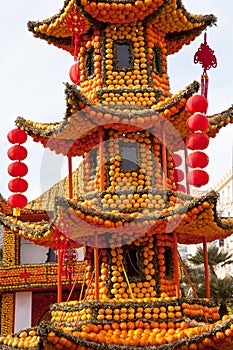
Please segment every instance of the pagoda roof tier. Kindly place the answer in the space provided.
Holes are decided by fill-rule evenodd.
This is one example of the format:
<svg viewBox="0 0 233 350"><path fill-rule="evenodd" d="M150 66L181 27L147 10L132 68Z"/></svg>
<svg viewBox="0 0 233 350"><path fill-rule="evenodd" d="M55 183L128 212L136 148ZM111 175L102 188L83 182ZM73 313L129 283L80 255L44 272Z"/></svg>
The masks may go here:
<svg viewBox="0 0 233 350"><path fill-rule="evenodd" d="M6 201L0 193L0 212L5 214L8 215L12 215L13 211L13 209L8 205Z"/></svg>
<svg viewBox="0 0 233 350"><path fill-rule="evenodd" d="M231 107L224 111L220 113L215 114L212 116L208 116L209 120L209 128L207 132L208 136L212 138L216 136L216 135L221 129L221 128L226 126L231 123L233 123L233 106L231 106Z"/></svg>
<svg viewBox="0 0 233 350"><path fill-rule="evenodd" d="M26 209L32 212L42 211L47 213L51 216L54 210L54 203L55 197L60 197L69 198L69 176L67 176L61 180L51 187L45 192L37 198L31 201L27 204ZM83 184L82 178L83 168L83 163L81 162L78 167L72 174L72 180L73 198L78 198L78 193L82 192Z"/></svg>
<svg viewBox="0 0 233 350"><path fill-rule="evenodd" d="M195 81L183 90L166 98L149 108L139 106L119 105L92 104L81 92L75 85L67 84L65 92L67 103L67 108L64 117L60 122L48 123L35 122L19 117L16 120L16 125L26 131L34 140L43 144L43 146L63 155L80 156L87 152L99 143L98 133L98 129L101 125L107 129L109 128L122 129L122 124L125 131L132 132L143 129L147 129L158 135L161 126L161 122L165 122L166 141L167 145L175 151L183 147L183 141L190 133L186 126L186 121L190 115L185 109L185 105L188 98L198 91L199 83ZM233 106L229 109L209 117L209 128L206 133L210 137L215 137L221 128L233 122ZM137 89L133 92L137 93Z"/></svg>
<svg viewBox="0 0 233 350"><path fill-rule="evenodd" d="M194 15L187 12L180 0L142 0L138 1L132 0L120 1L116 0L111 2L104 0L101 1L97 0L91 2L84 0L66 0L63 7L58 14L51 17L51 18L40 21L29 21L28 26L29 30L33 32L34 36L45 40L50 44L52 44L67 51L73 55L74 53L72 34L69 28L69 18L76 8L78 13L83 16L84 24L84 29L81 33L86 33L93 24L99 27L104 26L108 23L129 23L138 21L151 22L160 30L164 33L167 47L167 53L171 54L180 50L184 44L188 44L198 36L206 27L216 23L216 17L212 15Z"/></svg>
<svg viewBox="0 0 233 350"><path fill-rule="evenodd" d="M6 350L11 350L17 347L25 348L33 350L39 350L42 346L52 348L54 345L59 344L59 349L75 348L80 346L84 349L105 350L139 349L152 350L197 349L215 349L217 350L232 349L233 343L233 317L228 315L220 319L218 313L218 309L213 302L205 299L175 298L168 298L154 298L146 301L140 300L130 300L122 302L92 301L80 302L75 300L52 305L51 309L53 317L51 321L42 321L37 327L25 329L10 335L2 335L0 339L0 348ZM136 311L139 306L142 310L159 309L163 308L166 310L170 308L178 311L179 316L164 318L159 314L156 320L152 316L150 320L146 319L126 319L124 323L125 329L121 330L120 323L107 320L104 316L100 322L98 318L100 309L102 313L106 310L110 311L108 315L123 307L127 311L132 309ZM89 318L83 322L81 317L77 320L77 315L85 314L89 311ZM138 322L140 326L141 332L133 324ZM113 332L116 327L118 331L116 336ZM163 323L163 333L161 329L160 323ZM136 329L135 336L132 335ZM71 318L77 321L70 321ZM207 319L204 315L209 315Z"/></svg>
<svg viewBox="0 0 233 350"><path fill-rule="evenodd" d="M47 215L43 209L40 208L42 207L37 206L37 208L33 208L29 206L22 209L20 209L21 217L29 218L30 215L31 220L34 221L39 218L46 218L47 216ZM9 206L7 202L1 194L0 195L0 213L3 215L8 215L13 216L13 208Z"/></svg>
<svg viewBox="0 0 233 350"><path fill-rule="evenodd" d="M124 302L124 308L130 307L137 311L137 307L147 308L151 308L162 307L169 308L169 306L180 306L181 312L180 321L186 323L187 327L181 337L168 337L171 333L169 323L169 318L163 322L167 325L163 334L163 341L149 341L151 335L155 333L152 325L150 330L150 322L141 321L141 326L144 327L144 323L148 324L147 332L140 332L145 335L143 340L138 342L142 346L120 345L126 343L124 340L119 342L117 338L123 339L120 335L126 333L126 338L129 332L119 331L116 339L110 342L104 336L100 337L96 336L95 339L89 335L91 331L88 330L88 323L98 328L99 322L92 321L86 322L86 326L87 333L83 332L82 322L79 322L80 326L79 331L77 331L77 326L70 325L69 332L64 327L60 327L52 322L44 322L38 328L38 333L45 344L52 340L50 336L52 333L56 340L63 337L72 344L78 345L81 344L86 349L91 348L101 350L109 350L114 348L115 350L130 349L138 350L142 348L146 350L168 350L188 348L199 348L198 344L204 345L212 345L211 349L232 349L232 333L233 317L227 316L220 320L209 323L204 318L200 323L190 312L190 316L185 315L182 305L190 306L190 310L194 304L190 303L189 299L181 298L173 298L175 299L168 298L164 300L155 297L153 301L149 302L133 301ZM111 303L94 301L89 303L80 303L80 307L85 305L96 310L109 308L112 310L122 307L122 303ZM214 310L214 305L205 300L194 299L195 306L201 310L205 307ZM60 308L58 304L53 305L55 310L60 309L67 311L67 303L64 303ZM105 324L110 326L111 322L107 321L99 323L104 327ZM71 309L77 310L75 306L71 304ZM129 323L130 328L130 321L126 320L126 327ZM203 349L210 348L209 346L201 347ZM60 348L65 349L65 346Z"/></svg>
<svg viewBox="0 0 233 350"><path fill-rule="evenodd" d="M89 247L94 244L95 234L98 233L98 238L100 246L108 246L122 245L133 241L137 237L141 237L144 233L149 231L153 234L176 231L178 238L178 242L184 244L194 244L201 243L204 236L208 242L210 242L218 239L225 238L233 233L233 218L220 218L217 214L216 208L217 200L217 194L213 191L201 197L197 198L178 192L159 190L142 190L134 192L139 196L147 194L153 199L159 198L163 203L160 209L150 209L149 206L132 210L123 209L122 212L110 209L103 209L101 202L101 198L107 193L95 193L87 195L79 200L73 201L68 200L63 197L56 197L54 212L48 221L40 221L36 222L24 221L20 218L14 217L10 215L0 214L0 222L6 227L10 228L13 232L38 245L42 245L55 248L60 236L63 243L66 242L68 246L75 247L79 247L88 243ZM107 192L113 195L116 193Z"/></svg>

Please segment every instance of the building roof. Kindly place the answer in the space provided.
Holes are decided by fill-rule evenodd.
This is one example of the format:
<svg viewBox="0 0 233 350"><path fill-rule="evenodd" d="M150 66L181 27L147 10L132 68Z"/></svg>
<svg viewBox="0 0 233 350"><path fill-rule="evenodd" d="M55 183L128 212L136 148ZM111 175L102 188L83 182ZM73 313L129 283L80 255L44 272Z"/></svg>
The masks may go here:
<svg viewBox="0 0 233 350"><path fill-rule="evenodd" d="M188 98L194 94L199 88L199 82L194 82L178 93L170 96L154 105L150 108L130 107L128 105L116 106L103 105L99 103L93 105L80 91L75 85L67 84L65 92L67 103L67 108L64 116L61 122L47 123L34 122L19 116L16 120L16 125L25 130L34 140L43 144L43 146L64 155L79 156L88 151L99 143L98 134L98 128L101 124L107 129L113 127L117 128L117 123L125 125L126 130L133 131L140 129L150 129L153 135L153 129L157 136L162 121L166 121L166 141L169 148L175 151L183 147L183 140L191 133L186 126L186 121L190 115L185 109L185 105ZM211 138L215 137L221 128L233 122L233 106L222 112L208 117L209 121L209 127L206 133Z"/></svg>
<svg viewBox="0 0 233 350"><path fill-rule="evenodd" d="M69 180L68 176L63 179L54 185L48 190L47 191L37 198L29 202L26 207L29 210L36 211L40 210L51 213L54 211L54 203L55 197L60 197L69 198ZM80 193L80 183L79 176L82 171L82 165L80 165L72 174L73 195L75 199L76 198L78 197L78 193Z"/></svg>
<svg viewBox="0 0 233 350"><path fill-rule="evenodd" d="M208 26L215 24L217 18L212 15L194 15L187 12L180 0L164 0L142 1L128 0L123 2L116 0L110 3L104 0L100 2L97 0L89 2L80 0L66 0L63 7L59 13L47 19L40 21L32 21L28 23L29 30L33 32L34 36L47 41L47 42L67 51L73 55L74 53L72 34L69 29L69 17L77 7L77 13L83 15L84 27L83 34L86 33L93 24L99 27L103 26L107 23L131 23L139 20L152 23L163 32L165 36L168 54L171 54L180 50L184 44L188 44L193 40Z"/></svg>
<svg viewBox="0 0 233 350"><path fill-rule="evenodd" d="M74 300L55 304L51 306L52 320L41 322L37 327L25 329L10 335L2 335L0 339L0 348L7 350L18 348L26 348L32 350L39 350L43 346L51 345L51 347L58 343L61 350L76 347L91 348L97 350L108 350L113 349L117 350L128 349L157 349L161 350L186 349L206 349L231 350L233 346L232 340L233 330L233 317L228 315L220 319L217 308L212 300L188 298L155 298L151 301L139 299L121 302L93 301L82 301ZM135 315L133 321L127 319L123 322L119 323L108 320L107 316L117 313L123 306L126 314ZM137 311L139 307L145 315L151 312L150 322L147 318L139 318ZM120 324L127 328L122 330ZM153 315L151 310L157 311ZM167 317L163 317L167 310ZM165 311L158 313L161 309ZM117 328L117 332L113 333Z"/></svg>
<svg viewBox="0 0 233 350"><path fill-rule="evenodd" d="M216 209L218 195L213 191L208 193L201 197L193 197L180 192L167 191L161 190L150 190L150 195L154 198L160 197L164 202L166 206L159 209L140 208L136 211L117 211L112 212L101 207L101 199L106 194L97 192L81 197L77 197L77 182L78 173L74 172L73 176L73 180L76 185L76 194L72 200L68 200L67 197L56 196L66 193L62 190L64 183L67 192L67 178L57 184L36 200L29 203L28 208L34 211L35 215L39 208L44 210L48 216L47 220L32 221L30 216L15 217L11 214L7 215L0 213L0 222L5 226L9 228L15 233L31 241L36 244L56 248L57 240L59 236L65 236L67 244L72 247L79 247L86 244L92 245L94 237L97 231L100 241L112 240L112 244L124 244L138 236L143 235L146 231L151 230L155 234L166 231L169 232L176 230L178 237L178 242L184 244L189 244L200 243L205 236L208 242L227 237L233 233L233 218L219 218ZM138 191L139 195L145 194L149 191L142 190ZM134 238L130 237L130 232L134 234Z"/></svg>

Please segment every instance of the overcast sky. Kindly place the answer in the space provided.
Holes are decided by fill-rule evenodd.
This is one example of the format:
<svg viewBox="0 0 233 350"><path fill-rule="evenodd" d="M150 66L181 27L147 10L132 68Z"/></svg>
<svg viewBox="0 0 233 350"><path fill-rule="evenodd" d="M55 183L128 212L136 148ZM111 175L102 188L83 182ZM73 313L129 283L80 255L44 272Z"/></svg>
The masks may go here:
<svg viewBox="0 0 233 350"><path fill-rule="evenodd" d="M46 122L61 121L65 110L64 87L63 82L69 81L69 69L73 62L72 57L67 53L54 47L39 39L35 39L27 29L27 21L32 20L40 20L53 16L62 7L63 1L59 0L50 1L46 0L12 0L2 2L0 14L0 30L1 60L0 71L1 85L0 122L0 157L1 161L0 174L1 183L0 191L6 199L9 195L7 184L10 178L7 173L7 168L9 161L6 155L9 144L6 138L7 132L15 127L14 120L19 116L35 121ZM233 102L233 71L232 67L233 57L232 22L233 4L232 0L184 0L184 5L189 12L197 14L214 14L219 18L217 27L209 28L207 33L209 46L215 51L219 66L209 72L209 105L208 114L218 113L230 107ZM45 152L40 144L33 144L30 139L26 145L29 153L26 162L29 168L29 173L26 177L29 183L29 189L26 193L29 200L37 197L53 183L57 182L67 174L67 165L65 161L50 152ZM181 52L170 57L168 70L171 86L171 91L175 93L189 84L194 80L199 80L202 72L201 66L193 64L193 56L203 40L203 34L190 45L183 48ZM220 131L215 139L211 140L208 151L210 158L210 164L207 169L210 175L209 187L213 185L232 165L232 143L233 127L232 125Z"/></svg>

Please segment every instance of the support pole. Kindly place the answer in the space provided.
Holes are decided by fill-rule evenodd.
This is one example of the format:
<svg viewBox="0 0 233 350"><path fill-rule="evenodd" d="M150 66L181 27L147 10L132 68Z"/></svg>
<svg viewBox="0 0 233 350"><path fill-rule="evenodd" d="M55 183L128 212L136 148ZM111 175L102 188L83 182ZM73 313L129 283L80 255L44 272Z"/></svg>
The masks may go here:
<svg viewBox="0 0 233 350"><path fill-rule="evenodd" d="M203 246L204 262L205 275L206 291L206 298L210 299L210 291L209 276L209 272L208 257L208 253L207 246L206 237L203 237Z"/></svg>
<svg viewBox="0 0 233 350"><path fill-rule="evenodd" d="M95 245L96 245L94 249L94 262L95 280L95 299L98 300L99 300L99 258L98 239L98 235L95 231Z"/></svg>
<svg viewBox="0 0 233 350"><path fill-rule="evenodd" d="M181 296L180 286L179 273L178 253L177 235L175 231L173 231L173 244L174 262L174 276L176 288L176 297L180 298Z"/></svg>
<svg viewBox="0 0 233 350"><path fill-rule="evenodd" d="M105 190L104 167L104 148L103 150L104 144L104 131L102 126L100 126L99 129L99 152L100 172L100 190L101 192ZM95 299L99 301L99 258L98 239L98 234L99 233L95 232L95 240L94 257L94 261L95 281Z"/></svg>
<svg viewBox="0 0 233 350"><path fill-rule="evenodd" d="M58 265L57 282L57 303L61 303L62 301L62 259L62 249L60 248L59 247L57 251L58 253Z"/></svg>
<svg viewBox="0 0 233 350"><path fill-rule="evenodd" d="M186 145L184 149L185 159L185 164L186 180L186 184L187 194L190 194L190 186L187 180L188 172L187 158L188 154L187 148Z"/></svg>
<svg viewBox="0 0 233 350"><path fill-rule="evenodd" d="M57 275L57 301L58 303L62 302L62 270L64 251L64 246L63 248L59 248L59 244L58 247L57 252L58 256ZM69 199L72 199L73 197L73 193L72 174L72 158L70 154L68 154L68 170L69 190Z"/></svg>
<svg viewBox="0 0 233 350"><path fill-rule="evenodd" d="M72 173L72 156L70 155L68 155L68 171L69 187L69 199L72 199L73 197L73 188Z"/></svg>
<svg viewBox="0 0 233 350"><path fill-rule="evenodd" d="M162 160L163 178L163 189L167 190L167 161L166 146L166 142L165 131L164 122L161 122L161 130L162 148Z"/></svg>
<svg viewBox="0 0 233 350"><path fill-rule="evenodd" d="M102 126L100 126L99 129L99 151L100 169L100 191L104 191L105 190L104 167L104 148L103 150L104 144L104 131Z"/></svg>

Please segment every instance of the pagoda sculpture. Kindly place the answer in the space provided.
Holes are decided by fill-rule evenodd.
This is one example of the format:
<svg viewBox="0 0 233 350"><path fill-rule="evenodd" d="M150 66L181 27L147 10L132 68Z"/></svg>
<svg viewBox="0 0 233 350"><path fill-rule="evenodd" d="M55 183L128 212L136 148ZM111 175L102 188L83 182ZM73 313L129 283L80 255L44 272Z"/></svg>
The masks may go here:
<svg viewBox="0 0 233 350"><path fill-rule="evenodd" d="M36 327L0 338L0 348L5 349L18 348L79 350L94 349L185 349L230 349L233 338L233 318L229 316L220 319L217 306L210 300L208 274L206 268L206 299L186 299L181 296L178 244L203 244L205 251L208 242L227 237L233 233L233 218L219 218L216 209L218 195L212 191L200 197L194 197L188 192L189 183L183 184L183 166L189 171L180 154L186 155L187 141L192 133L186 122L192 114L187 106L187 101L198 93L200 85L196 80L183 90L173 94L170 90L167 69L167 56L176 53L217 21L214 15L190 15L179 0L130 0L124 1L66 0L62 9L57 15L43 21L29 22L28 27L35 37L42 39L73 55L76 61L69 73L74 84L67 83L65 92L67 104L64 118L60 122L43 124L19 117L15 120L17 128L24 130L34 141L55 152L67 156L70 170L68 177L68 196L55 197L53 213L45 219L31 223L29 214L23 220L23 213L36 205L36 200L31 202L16 217L5 202L0 217L2 224L16 234L36 244L58 250L58 265L62 259L62 251L69 248L85 247L85 267L84 289L79 300L62 301L62 285L58 275L58 303L51 305L52 321L42 322ZM209 117L207 128L201 134L209 138L215 137L222 127L232 123L232 107L223 112ZM82 161L77 170L77 178L72 175L72 157L81 156Z"/></svg>

